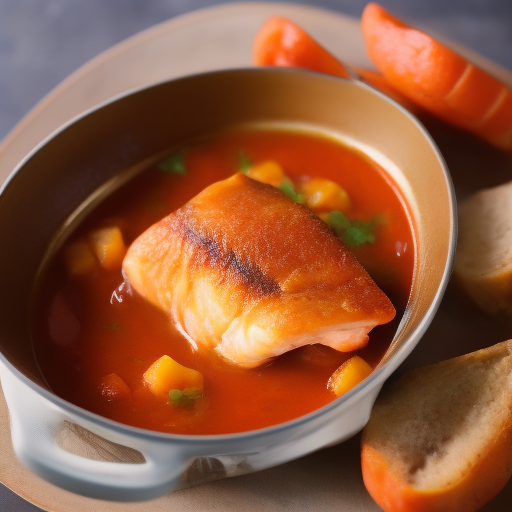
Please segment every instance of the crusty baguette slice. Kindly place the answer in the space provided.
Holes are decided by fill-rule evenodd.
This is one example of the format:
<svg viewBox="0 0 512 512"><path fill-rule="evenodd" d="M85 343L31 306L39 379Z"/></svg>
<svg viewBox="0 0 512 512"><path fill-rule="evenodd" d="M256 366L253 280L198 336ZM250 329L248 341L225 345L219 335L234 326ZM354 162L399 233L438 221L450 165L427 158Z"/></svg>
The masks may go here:
<svg viewBox="0 0 512 512"><path fill-rule="evenodd" d="M454 273L463 287L479 306L487 312L512 314L512 181L503 185L480 191L461 203L459 210L459 229L458 244L454 267Z"/></svg>
<svg viewBox="0 0 512 512"><path fill-rule="evenodd" d="M508 480L512 471L512 339L479 351L408 372L379 396L362 436L362 469L365 486L376 502L387 512L471 512L476 510L498 493Z"/></svg>

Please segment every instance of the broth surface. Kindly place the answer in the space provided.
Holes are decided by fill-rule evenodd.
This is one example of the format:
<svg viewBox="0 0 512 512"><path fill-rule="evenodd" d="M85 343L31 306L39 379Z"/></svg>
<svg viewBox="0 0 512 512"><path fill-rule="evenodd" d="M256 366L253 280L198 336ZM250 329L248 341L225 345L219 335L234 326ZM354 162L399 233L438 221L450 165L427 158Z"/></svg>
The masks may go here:
<svg viewBox="0 0 512 512"><path fill-rule="evenodd" d="M117 421L146 429L183 434L221 434L258 429L293 419L319 408L335 399L336 395L327 388L328 379L337 368L352 355L317 345L296 349L263 366L253 369L241 369L222 360L212 352L194 351L189 342L174 328L166 314L136 295L128 293L120 266L108 271L98 266L87 276L72 278L67 274L61 249L54 258L40 284L34 310L33 341L37 361L51 389L59 396L83 408ZM375 241L350 248L362 265L391 300L397 311L394 321L371 330L369 344L357 353L372 366L376 365L390 344L405 309L411 288L415 254L413 232L404 202L396 186L379 166L360 153L326 137L298 132L251 130L221 134L185 148L184 159L186 170L183 174L163 171L155 164L111 195L85 219L70 237L71 242L102 226L118 226L127 245L152 224L181 206L211 183L224 179L239 171L241 153L255 163L271 160L278 162L295 184L307 177L322 177L335 181L347 191L352 204L346 215L352 220L381 219L375 226ZM144 384L142 376L151 364L165 353L183 365L201 372L204 377L204 395L187 406L178 406L155 397ZM113 373L119 375L129 388L129 398L120 401L107 399L101 391L102 378ZM56 343L53 334L56 328L75 332L72 342Z"/></svg>

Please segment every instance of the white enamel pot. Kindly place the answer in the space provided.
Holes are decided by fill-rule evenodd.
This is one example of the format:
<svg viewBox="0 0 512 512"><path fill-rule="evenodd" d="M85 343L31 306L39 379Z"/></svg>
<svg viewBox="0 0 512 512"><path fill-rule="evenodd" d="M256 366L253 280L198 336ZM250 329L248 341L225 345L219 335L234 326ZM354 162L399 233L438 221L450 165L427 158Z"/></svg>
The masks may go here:
<svg viewBox="0 0 512 512"><path fill-rule="evenodd" d="M290 70L254 69L210 73L166 82L116 98L61 128L29 154L8 179L0 194L0 378L11 418L12 440L16 454L24 464L46 480L73 492L102 499L134 501L153 498L183 486L271 467L349 438L364 427L381 386L413 349L431 321L440 302L451 270L456 234L455 200L451 181L442 157L421 124L400 106L361 82ZM334 402L301 418L269 428L237 434L208 436L172 435L134 428L100 417L59 398L46 385L33 356L30 327L31 298L42 266L82 205L104 196L155 155L191 138L230 126L255 123L300 125L328 133L365 151L391 175L406 199L417 238L415 274L409 304L388 352L370 377ZM138 451L141 457L132 463L95 460L70 452L57 439L66 424L77 425L112 443Z"/></svg>

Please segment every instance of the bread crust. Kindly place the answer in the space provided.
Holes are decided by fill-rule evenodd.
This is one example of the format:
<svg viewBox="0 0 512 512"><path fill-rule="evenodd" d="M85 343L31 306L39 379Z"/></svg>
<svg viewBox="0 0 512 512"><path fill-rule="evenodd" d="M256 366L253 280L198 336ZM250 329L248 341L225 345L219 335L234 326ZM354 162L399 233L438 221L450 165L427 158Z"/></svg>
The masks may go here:
<svg viewBox="0 0 512 512"><path fill-rule="evenodd" d="M502 312L512 316L512 181L493 188L480 191L467 199L459 207L459 231L457 251L454 266L454 274L461 285L481 309L494 314Z"/></svg>
<svg viewBox="0 0 512 512"><path fill-rule="evenodd" d="M362 438L362 469L365 486L374 499L386 512L426 512L434 510L438 512L474 512L501 490L512 474L512 340L479 351L409 372L387 389L378 399Z"/></svg>

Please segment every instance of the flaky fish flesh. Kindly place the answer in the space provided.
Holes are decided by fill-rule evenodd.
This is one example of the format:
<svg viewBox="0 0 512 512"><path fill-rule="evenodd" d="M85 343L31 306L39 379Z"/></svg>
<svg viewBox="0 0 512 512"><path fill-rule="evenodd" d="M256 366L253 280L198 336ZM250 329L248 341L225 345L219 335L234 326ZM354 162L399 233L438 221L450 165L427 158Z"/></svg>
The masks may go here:
<svg viewBox="0 0 512 512"><path fill-rule="evenodd" d="M295 202L278 189L256 181L239 173L228 179L212 184L182 207L149 228L130 247L123 263L124 271L136 291L169 314L175 324L197 348L210 347L228 361L241 367L256 367L296 347L317 343L326 345L340 351L351 351L367 345L369 331L377 325L389 322L396 315L393 305L351 253L324 222L305 207Z"/></svg>

